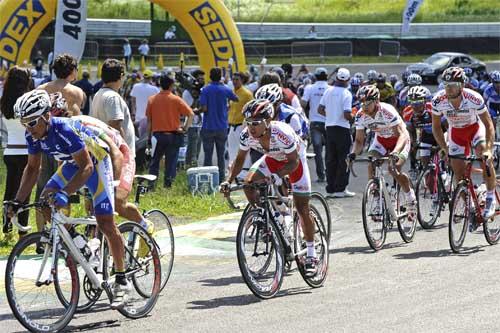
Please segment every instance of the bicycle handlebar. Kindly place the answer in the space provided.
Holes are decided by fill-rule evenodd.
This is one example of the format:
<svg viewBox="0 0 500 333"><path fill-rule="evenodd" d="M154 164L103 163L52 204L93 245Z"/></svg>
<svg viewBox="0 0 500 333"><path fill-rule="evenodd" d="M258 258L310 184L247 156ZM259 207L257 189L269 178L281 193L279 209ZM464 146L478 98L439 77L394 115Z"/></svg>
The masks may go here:
<svg viewBox="0 0 500 333"><path fill-rule="evenodd" d="M18 216L19 214L32 208L40 208L47 207L49 203L45 200L42 201L40 201L29 204L22 204L16 201L3 201L4 209L4 214L7 214L7 206L10 205L15 205L19 207L15 213L15 215L11 218L11 222L17 227L19 231L24 232L28 232L32 229L31 226L22 226L18 221Z"/></svg>

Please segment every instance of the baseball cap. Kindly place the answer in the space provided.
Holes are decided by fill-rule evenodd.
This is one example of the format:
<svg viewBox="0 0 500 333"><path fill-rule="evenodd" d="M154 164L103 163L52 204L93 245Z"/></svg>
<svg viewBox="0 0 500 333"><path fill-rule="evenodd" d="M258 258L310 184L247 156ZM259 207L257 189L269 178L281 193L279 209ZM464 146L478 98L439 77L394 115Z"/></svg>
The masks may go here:
<svg viewBox="0 0 500 333"><path fill-rule="evenodd" d="M319 67L315 69L315 73L313 73L317 76L324 74L327 75L328 73L327 69L323 67Z"/></svg>
<svg viewBox="0 0 500 333"><path fill-rule="evenodd" d="M350 76L350 73L348 69L344 68L339 68L337 72L336 78L339 80L344 81L345 81L349 80Z"/></svg>
<svg viewBox="0 0 500 333"><path fill-rule="evenodd" d="M143 72L144 79L145 78L149 78L153 77L153 72L151 70L147 69Z"/></svg>

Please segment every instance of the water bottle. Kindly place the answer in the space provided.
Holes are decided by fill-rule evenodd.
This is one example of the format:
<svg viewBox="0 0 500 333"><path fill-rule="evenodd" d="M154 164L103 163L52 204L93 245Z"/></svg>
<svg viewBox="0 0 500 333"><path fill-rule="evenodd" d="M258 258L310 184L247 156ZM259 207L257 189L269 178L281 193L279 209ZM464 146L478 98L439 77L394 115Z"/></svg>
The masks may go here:
<svg viewBox="0 0 500 333"><path fill-rule="evenodd" d="M81 252L87 260L91 257L91 252L87 244L87 242L86 238L82 235L74 231L72 235L73 241L75 245Z"/></svg>
<svg viewBox="0 0 500 333"><path fill-rule="evenodd" d="M87 244L90 250L91 254L89 261L91 267L97 267L99 264L100 260L99 255L99 251L101 243L99 239L99 238L96 237L92 239Z"/></svg>

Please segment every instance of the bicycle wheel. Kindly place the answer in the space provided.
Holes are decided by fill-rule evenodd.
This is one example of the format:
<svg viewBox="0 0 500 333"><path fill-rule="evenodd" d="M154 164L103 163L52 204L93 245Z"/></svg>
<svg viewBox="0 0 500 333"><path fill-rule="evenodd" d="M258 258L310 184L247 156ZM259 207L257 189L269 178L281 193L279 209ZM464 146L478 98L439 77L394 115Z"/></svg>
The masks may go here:
<svg viewBox="0 0 500 333"><path fill-rule="evenodd" d="M332 225L330 208L325 198L321 193L317 192L312 192L311 195L310 203L314 204L315 207L319 212L327 232L327 241L330 245L331 235L331 229Z"/></svg>
<svg viewBox="0 0 500 333"><path fill-rule="evenodd" d="M415 234L417 221L416 216L410 217L408 213L408 204L406 194L402 191L400 186L398 184L397 189L397 200L396 213L398 216L402 215L406 213L406 216L397 219L398 230L403 241L407 243L412 242Z"/></svg>
<svg viewBox="0 0 500 333"><path fill-rule="evenodd" d="M237 233L236 248L239 267L245 282L253 294L259 298L266 299L273 297L279 290L283 281L284 269L284 248L276 226L271 220L268 224L260 215L260 211L256 209L249 212L246 217L240 222Z"/></svg>
<svg viewBox="0 0 500 333"><path fill-rule="evenodd" d="M303 251L307 249L306 241L305 241L302 227L297 213L295 216L294 241L294 251L296 255L296 260L299 272L306 283L313 288L321 287L324 283L327 277L329 260L329 250L327 238L327 231L320 213L318 209L314 205L310 204L310 215L315 225L314 240L317 258L318 259L316 276L311 277L307 277L305 270L305 255L297 255L298 251Z"/></svg>
<svg viewBox="0 0 500 333"><path fill-rule="evenodd" d="M370 179L367 184L363 195L362 204L362 216L365 235L370 246L370 247L376 251L380 250L384 245L386 237L386 230L384 221L386 217L384 195L380 188L379 181L378 179Z"/></svg>
<svg viewBox="0 0 500 333"><path fill-rule="evenodd" d="M170 221L167 215L160 210L154 209L145 213L145 218L153 222L155 226L155 230L153 236L154 239L159 248L159 252L161 265L161 285L160 290L163 290L170 276L173 267L175 247L173 231Z"/></svg>
<svg viewBox="0 0 500 333"><path fill-rule="evenodd" d="M146 231L143 227L134 222L123 222L118 227L125 245L125 275L128 280L132 282L134 290L130 291L128 298L124 307L117 309L121 314L129 318L136 319L146 316L154 307L159 296L161 280L161 265L157 247L156 247L153 239ZM106 241L104 249L105 267L112 267L113 259L110 253L108 244ZM145 254L141 255L139 249L141 243L145 244L146 248Z"/></svg>
<svg viewBox="0 0 500 333"><path fill-rule="evenodd" d="M471 204L470 195L466 184L464 181L460 181L456 186L452 198L449 221L449 241L452 252L459 253L463 244L468 228L470 217L475 218L474 214L471 210Z"/></svg>
<svg viewBox="0 0 500 333"><path fill-rule="evenodd" d="M444 203L443 203L441 190L434 166L428 166L421 174L417 182L416 188L417 206L417 218L420 225L425 229L431 229L434 225L439 217Z"/></svg>
<svg viewBox="0 0 500 333"><path fill-rule="evenodd" d="M18 321L27 329L33 332L61 331L70 323L77 308L79 296L79 278L76 265L74 260L65 247L59 246L55 256L57 262L54 266L58 268L52 276L53 265L52 246L46 242L45 253L40 255L36 254L36 247L43 234L38 232L25 236L16 244L8 258L5 275L6 294L10 308ZM59 299L58 292L63 293L66 299L70 299L69 306L64 306ZM54 288L53 280L57 280L59 291Z"/></svg>
<svg viewBox="0 0 500 333"><path fill-rule="evenodd" d="M483 229L485 237L487 241L490 245L494 245L498 243L500 236L500 218L497 213L494 216L483 223ZM495 196L499 193L500 193L500 185L497 181L496 187Z"/></svg>

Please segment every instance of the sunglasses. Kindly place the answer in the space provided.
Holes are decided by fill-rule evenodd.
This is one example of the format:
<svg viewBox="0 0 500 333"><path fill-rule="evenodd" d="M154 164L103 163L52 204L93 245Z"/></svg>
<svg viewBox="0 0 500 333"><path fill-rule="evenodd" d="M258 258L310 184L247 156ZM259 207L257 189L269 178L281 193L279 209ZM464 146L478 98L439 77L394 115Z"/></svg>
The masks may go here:
<svg viewBox="0 0 500 333"><path fill-rule="evenodd" d="M419 106L425 104L425 100L409 100L409 103L414 106Z"/></svg>
<svg viewBox="0 0 500 333"><path fill-rule="evenodd" d="M245 120L245 122L246 122L248 126L253 126L253 127L261 125L264 121L265 120Z"/></svg>
<svg viewBox="0 0 500 333"><path fill-rule="evenodd" d="M459 82L444 82L444 86L447 87L461 87L462 84Z"/></svg>
<svg viewBox="0 0 500 333"><path fill-rule="evenodd" d="M21 125L25 127L26 128L31 128L35 127L38 123L40 119L41 118L42 118L41 116L35 119L25 123L21 122Z"/></svg>
<svg viewBox="0 0 500 333"><path fill-rule="evenodd" d="M362 108L363 107L367 107L375 102L374 100L370 100L372 101L368 101L361 103Z"/></svg>

